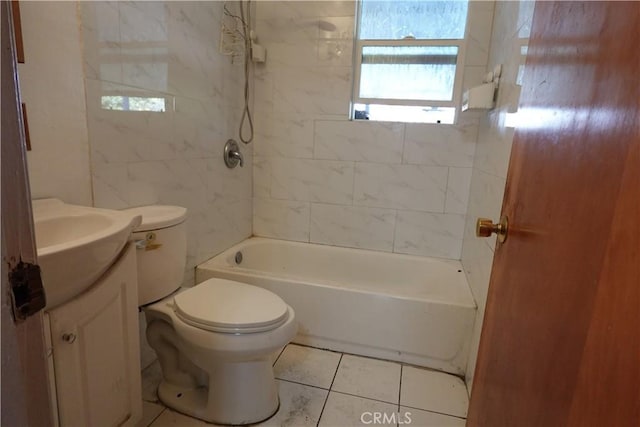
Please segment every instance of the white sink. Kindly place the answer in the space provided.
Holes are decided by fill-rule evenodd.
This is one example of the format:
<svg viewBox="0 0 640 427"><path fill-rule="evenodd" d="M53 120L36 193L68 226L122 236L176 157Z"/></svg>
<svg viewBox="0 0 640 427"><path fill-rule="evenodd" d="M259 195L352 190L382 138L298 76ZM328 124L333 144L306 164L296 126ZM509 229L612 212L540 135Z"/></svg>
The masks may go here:
<svg viewBox="0 0 640 427"><path fill-rule="evenodd" d="M47 300L46 309L51 309L68 301L88 288L115 262L136 227L140 225L141 217L118 211L86 207L66 204L56 199L33 200L33 208L37 251Z"/></svg>

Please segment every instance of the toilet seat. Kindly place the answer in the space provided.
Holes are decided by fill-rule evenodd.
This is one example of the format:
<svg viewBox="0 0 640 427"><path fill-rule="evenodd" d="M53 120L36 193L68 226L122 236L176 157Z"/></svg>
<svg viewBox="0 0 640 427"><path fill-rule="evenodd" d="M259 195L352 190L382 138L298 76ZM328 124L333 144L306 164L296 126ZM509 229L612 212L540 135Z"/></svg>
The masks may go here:
<svg viewBox="0 0 640 427"><path fill-rule="evenodd" d="M284 324L288 318L288 307L282 299L268 290L251 285L224 279L212 278L174 296L174 311L177 317L186 323L198 328L214 332L234 334L244 334L270 331Z"/></svg>

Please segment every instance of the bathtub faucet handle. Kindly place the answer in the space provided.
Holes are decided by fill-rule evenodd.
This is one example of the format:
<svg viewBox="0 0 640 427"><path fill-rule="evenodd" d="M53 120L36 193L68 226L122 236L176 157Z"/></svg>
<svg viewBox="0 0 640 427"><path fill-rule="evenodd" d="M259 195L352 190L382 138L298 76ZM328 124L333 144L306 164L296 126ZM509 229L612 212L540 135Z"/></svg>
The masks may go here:
<svg viewBox="0 0 640 427"><path fill-rule="evenodd" d="M239 164L242 168L244 163L243 156L236 141L230 138L225 145L224 150L224 160L227 167L231 168L235 168Z"/></svg>

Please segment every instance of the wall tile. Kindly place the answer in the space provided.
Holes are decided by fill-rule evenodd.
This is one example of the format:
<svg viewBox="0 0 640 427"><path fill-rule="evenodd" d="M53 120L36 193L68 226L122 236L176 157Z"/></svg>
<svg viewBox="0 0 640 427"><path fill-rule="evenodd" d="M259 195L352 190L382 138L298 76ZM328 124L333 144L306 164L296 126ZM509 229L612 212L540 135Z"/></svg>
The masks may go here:
<svg viewBox="0 0 640 427"><path fill-rule="evenodd" d="M167 144L171 152L172 158L222 158L224 144L228 138L237 132L237 123L230 120L225 110L229 108L223 100L204 100L181 97L175 97L175 107L172 132L170 142Z"/></svg>
<svg viewBox="0 0 640 427"><path fill-rule="evenodd" d="M68 203L91 205L92 201L89 155L90 151L86 117L85 87L82 83L83 73L82 48L77 20L75 3L56 2L38 3L21 3L22 29L26 63L18 65L22 101L27 105L32 149L27 154L31 193L33 198L56 197Z"/></svg>
<svg viewBox="0 0 640 427"><path fill-rule="evenodd" d="M456 126L346 121L351 92L351 58L355 2L260 2L256 8L258 41L268 49L269 60L255 68L255 85L256 133L253 197L274 202L311 202L310 239L329 233L320 240L324 243L357 247L369 231L368 225L358 223L356 213L366 215L377 209L443 212L465 214L469 184L469 170L473 165L478 125L477 116L462 116ZM469 28L486 56L493 3L473 5L483 15ZM466 84L471 85L482 80L487 58L482 64L466 64ZM394 244L368 243L362 246L391 251ZM356 232L357 240L348 232L340 233L341 227L348 230L357 225L367 231ZM336 205L323 209L331 218L321 220L319 206ZM255 224L260 224L263 209L255 209ZM463 222L459 221L457 234L462 235ZM392 229L389 241L395 238Z"/></svg>
<svg viewBox="0 0 640 427"><path fill-rule="evenodd" d="M466 214L472 173L472 168L455 168L449 168L447 186L445 209L445 213L451 213Z"/></svg>
<svg viewBox="0 0 640 427"><path fill-rule="evenodd" d="M271 161L267 158L255 156L253 160L253 196L261 198L271 198Z"/></svg>
<svg viewBox="0 0 640 427"><path fill-rule="evenodd" d="M469 66L482 65L486 65L488 60L492 26L493 10L474 10L474 12L470 17L467 30L468 38L465 61L465 65Z"/></svg>
<svg viewBox="0 0 640 427"><path fill-rule="evenodd" d="M315 1L262 1L258 2L258 16L262 19L271 19L280 17L301 18L310 18L322 16L353 16L355 12L355 2L352 0L342 0L338 1L334 0L317 0Z"/></svg>
<svg viewBox="0 0 640 427"><path fill-rule="evenodd" d="M351 204L353 196L353 182L354 166L352 162L320 160L290 159L274 159L272 163L272 171L271 194L273 198L280 199L321 202L343 204Z"/></svg>
<svg viewBox="0 0 640 427"><path fill-rule="evenodd" d="M395 165L364 163L357 163L356 168L354 190L354 204L362 206L408 209L436 212L443 212L444 208L447 176L447 168L416 165Z"/></svg>
<svg viewBox="0 0 640 427"><path fill-rule="evenodd" d="M468 206L468 214L471 217L484 217L496 220L500 217L502 202L506 180L503 178L491 175L474 168L472 178ZM495 247L495 236L484 240L492 247Z"/></svg>
<svg viewBox="0 0 640 427"><path fill-rule="evenodd" d="M494 252L487 243L486 239L475 237L475 227L476 217L469 216L466 221L462 255L464 270L479 311L484 312L488 290L488 286L491 270Z"/></svg>
<svg viewBox="0 0 640 427"><path fill-rule="evenodd" d="M465 66L464 70L463 85L463 90L467 90L473 87L483 84L483 79L487 72L486 65L481 65L479 66ZM467 112L462 114L468 114Z"/></svg>
<svg viewBox="0 0 640 427"><path fill-rule="evenodd" d="M245 168L227 169L222 160L223 147L228 138L237 138L243 82L242 65L217 52L223 4L219 2L133 2L115 4L105 12L117 12L117 23L113 23L114 13L101 14L103 3L81 3L83 32L85 67L90 78L86 80L89 135L92 155L93 187L96 203L111 208L159 203L181 205L188 209L187 232L187 265L184 284L192 284L194 265L211 257L249 236L252 228L252 205L253 145L240 145L245 158ZM107 95L162 97L167 101L164 113L103 110L100 97Z"/></svg>
<svg viewBox="0 0 640 427"><path fill-rule="evenodd" d="M398 123L366 122L350 121L316 121L314 136L314 158L321 159L351 160L384 163L400 163L402 155L404 124Z"/></svg>
<svg viewBox="0 0 640 427"><path fill-rule="evenodd" d="M431 165L436 166L471 167L473 162L477 132L477 125L474 121L456 126L432 124L406 124L405 143L403 157L403 163Z"/></svg>
<svg viewBox="0 0 640 427"><path fill-rule="evenodd" d="M102 208L122 209L130 207L129 194L129 187L127 169L127 163L108 163L94 162L92 166L92 177L94 192L94 206Z"/></svg>
<svg viewBox="0 0 640 427"><path fill-rule="evenodd" d="M206 223L211 227L197 238L197 257L195 261L198 264L203 262L222 252L237 243L247 238L251 235L252 222L252 198L244 198L242 199L227 201L221 201L215 204L209 203L205 210Z"/></svg>
<svg viewBox="0 0 640 427"><path fill-rule="evenodd" d="M273 108L275 112L291 113L340 114L346 117L348 113L351 89L351 67L295 68L291 67L278 70L273 79L273 92L274 100Z"/></svg>
<svg viewBox="0 0 640 427"><path fill-rule="evenodd" d="M478 138L476 158L474 166L480 170L489 174L506 178L514 132L514 129L504 128L504 125L500 126L500 123L504 123L504 117L506 111L493 110L483 121L478 133Z"/></svg>
<svg viewBox="0 0 640 427"><path fill-rule="evenodd" d="M311 207L310 236L310 242L341 246L386 251L391 251L393 246L393 239L395 220L395 211L386 209L369 208L352 206L329 205L313 203Z"/></svg>
<svg viewBox="0 0 640 427"><path fill-rule="evenodd" d="M459 259L461 251L465 216L458 214L442 214L407 211L398 211L394 245L394 252L407 254Z"/></svg>
<svg viewBox="0 0 640 427"><path fill-rule="evenodd" d="M295 202L283 200L263 199L253 198L253 234L258 236L308 242L309 238L310 202Z"/></svg>
<svg viewBox="0 0 640 427"><path fill-rule="evenodd" d="M313 128L314 126L313 117L309 116L308 117L297 115L294 116L270 113L265 111L256 115L254 130L255 128L254 150L256 155L261 156L265 156L289 158L313 158Z"/></svg>

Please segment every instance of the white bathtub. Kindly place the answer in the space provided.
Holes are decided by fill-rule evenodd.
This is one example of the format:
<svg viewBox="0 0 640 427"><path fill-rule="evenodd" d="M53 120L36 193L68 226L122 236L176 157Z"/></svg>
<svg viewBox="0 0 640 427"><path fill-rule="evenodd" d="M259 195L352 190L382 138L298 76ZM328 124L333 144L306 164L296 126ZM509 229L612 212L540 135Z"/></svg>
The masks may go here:
<svg viewBox="0 0 640 427"><path fill-rule="evenodd" d="M419 365L458 374L464 373L476 308L459 261L446 260L261 238L250 238L197 267L196 278L197 283L213 277L242 281L268 289L282 297L295 310L299 325L299 332L294 342L339 351ZM236 264L235 257L240 250L243 258L241 264Z"/></svg>

